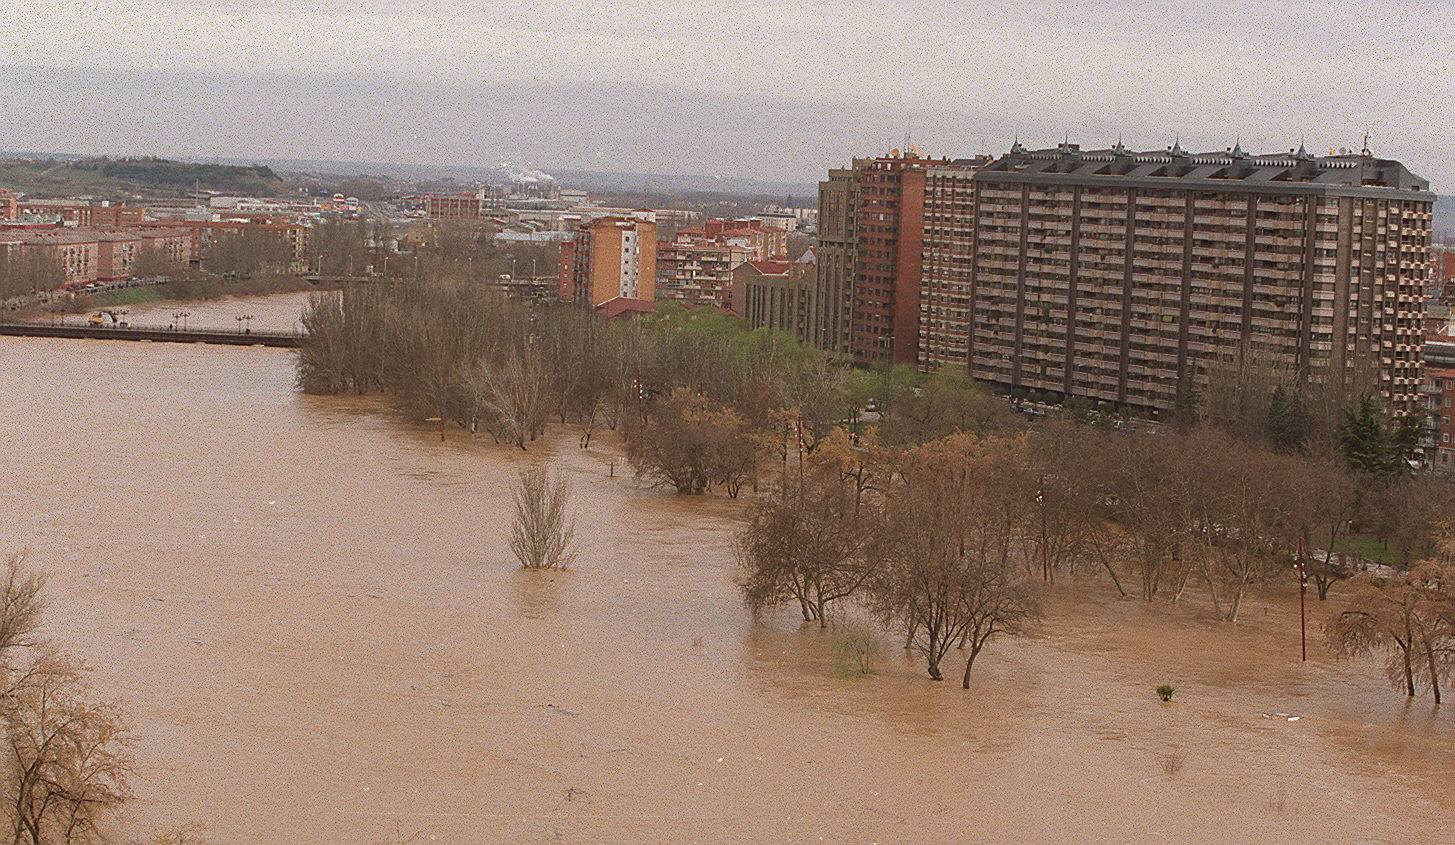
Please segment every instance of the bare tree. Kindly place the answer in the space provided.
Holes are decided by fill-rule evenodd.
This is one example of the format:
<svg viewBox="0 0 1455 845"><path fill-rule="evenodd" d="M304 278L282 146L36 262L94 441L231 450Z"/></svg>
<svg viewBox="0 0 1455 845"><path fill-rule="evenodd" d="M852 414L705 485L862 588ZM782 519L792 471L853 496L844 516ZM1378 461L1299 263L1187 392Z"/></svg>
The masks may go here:
<svg viewBox="0 0 1455 845"><path fill-rule="evenodd" d="M549 407L547 375L538 354L532 348L522 352L512 353L501 368L482 373L485 383L485 405L493 425L508 442L524 450L528 441L534 441L543 430Z"/></svg>
<svg viewBox="0 0 1455 845"><path fill-rule="evenodd" d="M71 659L42 652L20 683L7 695L4 706L7 751L3 772L4 801L15 843L27 842L33 845L94 842L100 840L100 825L107 815L131 798L129 781L135 770L131 752L133 741L118 707L91 700L84 667Z"/></svg>
<svg viewBox="0 0 1455 845"><path fill-rule="evenodd" d="M626 430L627 457L640 476L671 485L680 493L703 493L714 483L731 483L745 471L744 445L750 436L746 423L735 411L687 388L677 388L666 400L654 404L647 420L631 415Z"/></svg>
<svg viewBox="0 0 1455 845"><path fill-rule="evenodd" d="M10 670L11 654L17 650L35 647L38 643L35 637L45 604L42 592L46 580L43 574L26 571L24 567L25 552L18 552L9 556L0 575L0 667Z"/></svg>
<svg viewBox="0 0 1455 845"><path fill-rule="evenodd" d="M563 478L554 477L546 467L523 469L512 492L514 511L510 547L522 566L528 569L555 569L568 567L576 558L573 548L574 520L568 519L566 509L569 498L569 486Z"/></svg>
<svg viewBox="0 0 1455 845"><path fill-rule="evenodd" d="M980 441L969 435L954 435L920 447L905 457L905 483L891 495L888 519L893 540L881 575L873 581L874 606L881 619L907 633L908 645L924 657L929 675L933 680L942 680L941 662L952 648L962 642L969 648L961 686L967 690L974 662L988 641L997 634L1023 635L1040 613L1032 584L1011 560L1014 525L1002 517L1000 492L994 481L994 464L1014 451L1010 443L999 439Z"/></svg>
<svg viewBox="0 0 1455 845"><path fill-rule="evenodd" d="M1455 663L1455 563L1448 559L1425 562L1411 571L1383 577L1366 575L1357 580L1343 610L1326 626L1326 636L1341 656L1386 653L1385 670L1392 684L1414 698L1419 683L1430 687L1436 705L1442 700L1441 681Z"/></svg>
<svg viewBox="0 0 1455 845"><path fill-rule="evenodd" d="M805 622L815 621L826 627L831 606L854 595L874 573L878 558L870 550L880 531L877 509L859 507L852 486L844 483L833 466L814 465L801 478L791 472L775 490L755 502L748 522L737 542L737 555L742 574L741 584L747 604L755 613L784 602L796 600Z"/></svg>
<svg viewBox="0 0 1455 845"><path fill-rule="evenodd" d="M1359 492L1353 479L1335 460L1307 457L1290 463L1288 470L1290 527L1295 533L1292 543L1302 540L1305 548L1305 566L1316 587L1317 599L1325 601L1333 584L1354 576L1358 570L1346 554L1339 552L1336 547L1349 532L1358 516L1359 506Z"/></svg>

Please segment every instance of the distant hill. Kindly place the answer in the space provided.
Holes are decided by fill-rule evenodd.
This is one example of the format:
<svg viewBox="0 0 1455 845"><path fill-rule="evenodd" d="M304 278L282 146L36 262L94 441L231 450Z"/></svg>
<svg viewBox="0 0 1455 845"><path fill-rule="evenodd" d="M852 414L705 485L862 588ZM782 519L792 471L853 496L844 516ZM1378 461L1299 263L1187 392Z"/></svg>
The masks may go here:
<svg viewBox="0 0 1455 845"><path fill-rule="evenodd" d="M582 189L595 193L644 193L657 195L704 194L783 198L817 199L817 184L810 182L781 182L734 177L564 170L545 167L562 187ZM384 177L408 180L458 180L466 182L501 183L504 178L503 168L495 166L439 165L287 159L264 159L265 163L282 173L326 174L336 176ZM232 162L228 159L208 159L212 161Z"/></svg>
<svg viewBox="0 0 1455 845"><path fill-rule="evenodd" d="M151 158L112 158L28 157L0 159L0 185L38 198L86 195L108 198L122 198L139 195L178 195L196 190L245 195L265 195L277 193L285 183L270 167L260 165L206 164Z"/></svg>

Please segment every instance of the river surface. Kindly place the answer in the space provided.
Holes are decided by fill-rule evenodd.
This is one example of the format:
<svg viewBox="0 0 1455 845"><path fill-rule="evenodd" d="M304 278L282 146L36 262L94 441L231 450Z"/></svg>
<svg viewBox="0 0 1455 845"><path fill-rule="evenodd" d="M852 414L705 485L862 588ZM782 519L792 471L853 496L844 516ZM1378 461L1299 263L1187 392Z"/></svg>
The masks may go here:
<svg viewBox="0 0 1455 845"><path fill-rule="evenodd" d="M99 694L124 701L136 725L139 774L124 833L140 841L161 828L200 820L211 843L583 842L1450 842L1455 816L1455 709L1436 713L1426 697L1408 705L1369 663L1337 663L1318 645L1300 666L1296 612L1282 599L1255 601L1237 626L1214 624L1200 606L1148 608L1095 582L1059 584L1037 637L993 642L977 663L970 691L931 682L887 640L874 677L839 672L829 637L782 614L753 623L734 586L730 542L742 505L717 498L684 499L634 484L609 443L585 452L563 431L526 454L402 423L374 399L306 397L295 392L290 350L3 337L0 341L0 415L6 482L0 489L0 552L29 547L31 563L51 574L46 629L58 645L90 662ZM581 557L571 572L522 573L506 548L509 481L528 462L550 462L571 478ZM1152 693L1163 682L1179 689L1170 705Z"/></svg>

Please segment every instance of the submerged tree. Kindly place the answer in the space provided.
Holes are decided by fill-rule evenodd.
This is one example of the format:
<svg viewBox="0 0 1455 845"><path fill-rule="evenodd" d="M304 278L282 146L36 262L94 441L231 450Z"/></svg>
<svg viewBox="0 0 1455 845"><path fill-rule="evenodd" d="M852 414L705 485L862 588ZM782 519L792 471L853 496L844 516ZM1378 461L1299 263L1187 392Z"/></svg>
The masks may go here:
<svg viewBox="0 0 1455 845"><path fill-rule="evenodd" d="M510 548L523 567L529 569L554 569L568 567L576 556L573 549L574 521L567 518L566 509L569 498L569 486L564 479L553 477L547 468L535 467L522 470L512 493L514 509Z"/></svg>
<svg viewBox="0 0 1455 845"><path fill-rule="evenodd" d="M121 712L116 706L92 700L84 667L71 659L43 652L9 691L4 709L7 750L4 763L4 798L12 827L13 841L41 845L94 842L100 840L100 826L107 814L131 797L129 782L133 772L132 741Z"/></svg>
<svg viewBox="0 0 1455 845"><path fill-rule="evenodd" d="M1338 653L1345 656L1380 653L1386 654L1385 670L1392 684L1413 698L1421 684L1430 688L1436 705L1442 701L1441 682L1455 664L1455 563L1447 559L1427 562L1410 571L1385 577L1364 576L1349 595L1345 609L1330 621L1326 629L1327 638Z"/></svg>
<svg viewBox="0 0 1455 845"><path fill-rule="evenodd" d="M989 639L999 634L1022 635L1040 615L1033 584L1012 558L1017 523L1005 513L995 465L1011 450L1009 442L993 439L983 441L962 433L919 447L905 457L904 483L892 494L887 517L892 544L886 551L884 565L872 584L873 604L881 620L905 632L907 646L924 657L928 673L933 680L943 679L941 664L949 651L962 643L968 651L961 687L968 689L972 666Z"/></svg>
<svg viewBox="0 0 1455 845"><path fill-rule="evenodd" d="M0 800L15 844L87 843L99 841L101 824L130 797L129 782L134 770L131 749L133 741L120 708L91 697L85 666L40 644L37 637L43 600L40 594L45 579L23 569L21 555L9 558L0 581L0 669L3 673L3 695L0 699L0 719L5 731L5 752L0 763Z"/></svg>
<svg viewBox="0 0 1455 845"><path fill-rule="evenodd" d="M755 613L784 602L796 601L805 622L815 621L826 627L831 606L856 594L874 572L877 560L870 550L880 528L876 509L860 507L853 483L840 477L836 466L816 463L801 477L791 471L773 492L755 501L748 524L737 542L737 556L742 572L741 584L747 604Z"/></svg>

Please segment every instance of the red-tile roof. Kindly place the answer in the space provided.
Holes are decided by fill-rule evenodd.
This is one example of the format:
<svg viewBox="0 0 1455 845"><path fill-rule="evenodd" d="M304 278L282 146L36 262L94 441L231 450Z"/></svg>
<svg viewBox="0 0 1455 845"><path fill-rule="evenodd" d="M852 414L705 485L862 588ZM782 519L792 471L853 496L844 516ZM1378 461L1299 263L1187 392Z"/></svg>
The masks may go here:
<svg viewBox="0 0 1455 845"><path fill-rule="evenodd" d="M608 319L614 319L619 317L653 313L655 309L655 303L647 300L632 299L623 297L616 297L595 306L595 310L600 313Z"/></svg>

